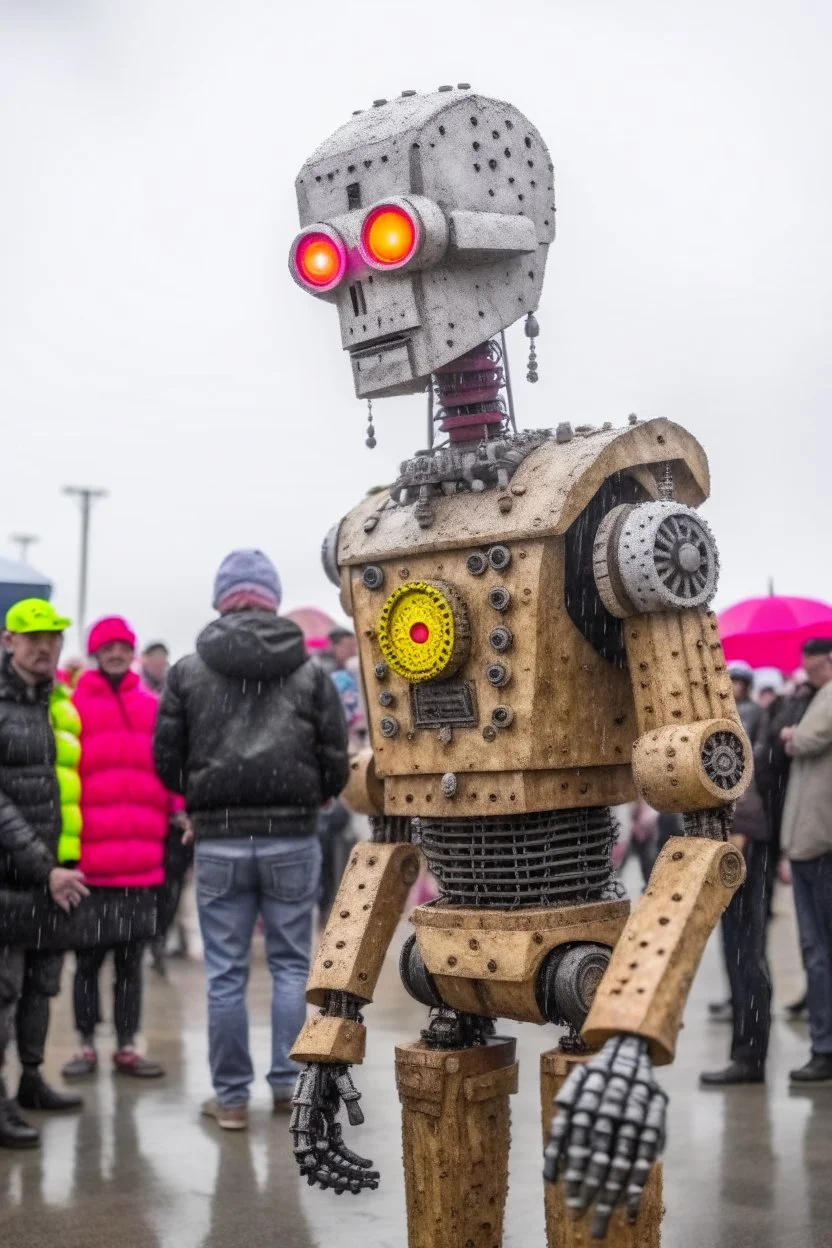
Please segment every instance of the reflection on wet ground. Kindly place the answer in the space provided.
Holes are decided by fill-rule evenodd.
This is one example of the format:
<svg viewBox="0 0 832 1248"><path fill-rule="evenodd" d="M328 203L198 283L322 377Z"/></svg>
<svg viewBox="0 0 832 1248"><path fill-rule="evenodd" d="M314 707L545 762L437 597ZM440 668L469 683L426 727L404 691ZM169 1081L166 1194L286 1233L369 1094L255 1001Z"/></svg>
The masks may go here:
<svg viewBox="0 0 832 1248"><path fill-rule="evenodd" d="M173 962L167 983L148 975L146 1011L148 1048L168 1066L168 1079L149 1086L114 1077L106 1067L86 1089L86 1111L78 1117L43 1119L44 1147L40 1153L0 1153L0 1246L11 1248L287 1248L402 1248L405 1241L401 1148L392 1061L393 1043L416 1037L425 1014L397 985L395 949L388 960L377 1003L367 1011L370 1033L367 1064L358 1072L367 1123L350 1138L357 1150L373 1158L382 1170L382 1190L355 1199L309 1189L295 1174L285 1118L272 1119L266 1082L257 1084L250 1133L227 1135L199 1116L200 1101L209 1094L201 967ZM787 1071L808 1055L806 1028L775 1022L768 1086L705 1093L697 1090L698 1071L725 1063L729 1029L706 1020L706 1002L722 995L720 952L715 939L709 948L687 1010L677 1063L659 1076L671 1095L670 1143L666 1157L664 1248L830 1248L832 1239L832 1087L796 1096L788 1091ZM517 1026L522 1086L513 1101L513 1156L505 1248L543 1248L538 1108L536 1097L538 1055L554 1043L555 1031ZM771 931L776 1011L800 992L802 977L787 895ZM264 966L257 965L251 988L252 1044L259 1073L265 1075L268 1049L268 984ZM47 1072L53 1079L73 1048L67 991L56 1008Z"/></svg>

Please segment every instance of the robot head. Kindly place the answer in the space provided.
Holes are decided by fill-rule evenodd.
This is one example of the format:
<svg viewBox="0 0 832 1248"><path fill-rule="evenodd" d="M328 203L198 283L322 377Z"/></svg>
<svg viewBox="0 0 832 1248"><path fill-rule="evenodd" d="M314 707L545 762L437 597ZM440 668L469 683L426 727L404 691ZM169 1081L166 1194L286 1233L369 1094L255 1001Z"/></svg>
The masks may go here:
<svg viewBox="0 0 832 1248"><path fill-rule="evenodd" d="M422 97L410 92L355 116L316 151L302 167L296 185L302 231L292 245L288 264L293 278L305 291L337 304L344 348L350 353L356 393L361 398L424 391L432 373L484 342L538 306L548 249L555 232L553 166L540 134L515 107L459 89L444 88Z"/></svg>

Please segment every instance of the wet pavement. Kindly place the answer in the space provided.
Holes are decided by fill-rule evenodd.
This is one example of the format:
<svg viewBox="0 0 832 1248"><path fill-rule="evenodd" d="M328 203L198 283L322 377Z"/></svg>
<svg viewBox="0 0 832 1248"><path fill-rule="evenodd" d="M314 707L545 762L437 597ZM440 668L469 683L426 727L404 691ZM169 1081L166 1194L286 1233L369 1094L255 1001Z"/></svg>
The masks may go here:
<svg viewBox="0 0 832 1248"><path fill-rule="evenodd" d="M249 1133L227 1134L199 1115L200 1102L209 1094L202 970L198 963L171 962L168 981L147 975L146 1036L148 1050L167 1065L168 1078L150 1085L113 1075L104 1060L99 1076L85 1086L86 1110L73 1118L36 1117L45 1132L42 1151L26 1154L0 1153L0 1245L4 1248L380 1248L403 1248L405 1237L398 1111L392 1064L393 1044L417 1037L425 1012L398 987L394 949L388 959L376 1004L368 1009L368 1060L356 1077L364 1094L365 1126L351 1133L350 1143L375 1160L382 1170L382 1190L356 1198L311 1190L295 1175L285 1120L272 1118L265 1076L269 1048L267 971L258 960L251 986L252 1047L259 1076ZM720 950L712 940L689 1002L677 1062L659 1075L670 1094L670 1143L666 1156L664 1248L831 1248L832 1237L832 1087L798 1095L789 1092L786 1072L808 1056L807 1028L781 1020L782 1006L801 991L802 978L787 894L771 930L776 1013L767 1086L704 1093L697 1088L698 1071L725 1063L730 1029L706 1020L707 1001L721 996ZM505 1248L543 1248L537 1073L539 1052L555 1043L555 1030L504 1024L519 1037L521 1091L513 1100L513 1149ZM66 989L55 1011L46 1073L54 1079L73 1048ZM103 1036L99 1051L106 1060L112 1045Z"/></svg>

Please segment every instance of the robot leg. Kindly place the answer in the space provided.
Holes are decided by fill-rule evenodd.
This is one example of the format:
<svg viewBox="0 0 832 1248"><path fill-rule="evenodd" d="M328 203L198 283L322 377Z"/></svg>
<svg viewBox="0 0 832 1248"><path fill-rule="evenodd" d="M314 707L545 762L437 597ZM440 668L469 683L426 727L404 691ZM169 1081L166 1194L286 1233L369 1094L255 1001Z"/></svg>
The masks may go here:
<svg viewBox="0 0 832 1248"><path fill-rule="evenodd" d="M421 1042L396 1048L396 1080L402 1107L404 1156L409 1248L501 1248L508 1181L510 1095L518 1090L514 1039L494 1038L476 1047L453 1050L432 1048Z"/></svg>
<svg viewBox="0 0 832 1248"><path fill-rule="evenodd" d="M653 1167L643 1193L639 1215L632 1226L627 1221L626 1206L616 1208L603 1243L604 1248L659 1248L663 1207L661 1162L656 1162ZM598 1242L590 1238L592 1218L587 1217L575 1222L566 1207L563 1183L545 1183L545 1205L547 1248L592 1248ZM575 1065L588 1061L594 1052L575 1054L554 1048L541 1056L541 1094L544 1146L549 1138L554 1100L567 1076Z"/></svg>

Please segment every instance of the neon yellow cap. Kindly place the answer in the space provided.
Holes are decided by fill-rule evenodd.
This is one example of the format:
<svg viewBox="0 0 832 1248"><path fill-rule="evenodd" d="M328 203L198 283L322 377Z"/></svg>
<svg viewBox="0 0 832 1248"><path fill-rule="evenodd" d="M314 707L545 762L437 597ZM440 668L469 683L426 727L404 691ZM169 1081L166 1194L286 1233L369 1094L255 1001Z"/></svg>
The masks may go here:
<svg viewBox="0 0 832 1248"><path fill-rule="evenodd" d="M71 624L71 620L58 614L53 605L45 600L37 598L28 598L20 601L12 606L7 613L5 623L6 630L11 633L64 632Z"/></svg>

